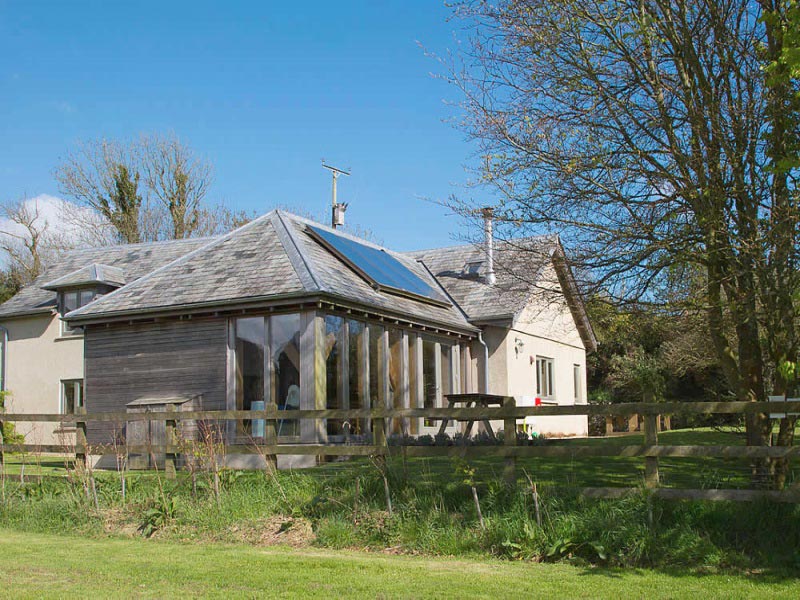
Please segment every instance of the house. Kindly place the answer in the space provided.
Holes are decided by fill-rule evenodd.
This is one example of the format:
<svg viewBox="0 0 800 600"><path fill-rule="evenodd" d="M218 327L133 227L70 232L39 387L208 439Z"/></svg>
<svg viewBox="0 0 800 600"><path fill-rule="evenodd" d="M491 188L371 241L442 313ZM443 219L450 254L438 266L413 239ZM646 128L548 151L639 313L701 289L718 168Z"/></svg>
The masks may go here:
<svg viewBox="0 0 800 600"><path fill-rule="evenodd" d="M586 403L586 351L594 349L595 339L557 237L542 237L495 244L489 235L485 246L466 245L401 254L282 211L273 211L222 237L74 251L0 308L0 324L5 330L3 386L10 392L10 412L69 412L82 405L90 412L139 411L142 407L257 410L272 402L287 413L278 426L279 441L312 442L369 434L370 421L291 420L292 408L366 408L377 404L398 407L442 407L448 394L482 392L516 396L519 403ZM555 435L586 435L585 417L538 417L523 424L531 430ZM436 434L439 423L419 418L390 424L392 433ZM258 420L228 425L229 440L248 440L261 434ZM109 442L125 424L95 424L87 432L90 442ZM36 427L27 432L38 443L52 443L59 432ZM460 426L450 423L451 434Z"/></svg>

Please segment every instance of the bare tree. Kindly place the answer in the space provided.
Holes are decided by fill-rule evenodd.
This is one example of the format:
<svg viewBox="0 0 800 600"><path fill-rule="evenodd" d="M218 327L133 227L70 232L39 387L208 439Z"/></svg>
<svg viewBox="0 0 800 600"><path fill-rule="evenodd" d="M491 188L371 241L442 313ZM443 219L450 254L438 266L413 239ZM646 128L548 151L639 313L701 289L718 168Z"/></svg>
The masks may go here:
<svg viewBox="0 0 800 600"><path fill-rule="evenodd" d="M69 245L64 235L56 232L43 214L38 201L27 199L2 204L0 211L4 222L0 228L0 248L5 256L6 266L9 282L14 290L18 290L38 277L50 261L60 252L67 249Z"/></svg>
<svg viewBox="0 0 800 600"><path fill-rule="evenodd" d="M71 197L81 204L87 205L93 208L113 225L121 242L134 243L141 241L141 236L139 220L143 199L139 190L140 168L135 150L116 142L102 139L83 143L75 154L71 153L55 171L55 177L59 183L61 192Z"/></svg>
<svg viewBox="0 0 800 600"><path fill-rule="evenodd" d="M180 239L189 237L202 225L201 218L210 214L209 210L203 209L202 204L213 181L212 169L209 163L197 157L191 149L174 136L151 135L142 137L139 146L145 183L157 201L167 210L171 223L170 239Z"/></svg>
<svg viewBox="0 0 800 600"><path fill-rule="evenodd" d="M797 306L800 213L797 190L798 106L797 83L780 63L785 48L786 4L777 0L511 0L498 3L469 2L456 9L475 28L471 46L451 78L464 91L468 131L478 140L484 157L480 182L496 187L502 199L496 213L515 231L558 231L582 272L592 272L593 281L622 302L676 303L675 289L688 277L700 273L702 293L681 300L705 313L710 342L733 392L739 400L764 400L769 390L781 394L788 386L775 367L798 356ZM755 414L747 420L748 444L768 444L772 423ZM786 423L779 443L791 445L795 422ZM778 464L775 484L782 487L786 470ZM455 201L452 207L464 213L473 207ZM764 476L765 463L758 463L758 476Z"/></svg>

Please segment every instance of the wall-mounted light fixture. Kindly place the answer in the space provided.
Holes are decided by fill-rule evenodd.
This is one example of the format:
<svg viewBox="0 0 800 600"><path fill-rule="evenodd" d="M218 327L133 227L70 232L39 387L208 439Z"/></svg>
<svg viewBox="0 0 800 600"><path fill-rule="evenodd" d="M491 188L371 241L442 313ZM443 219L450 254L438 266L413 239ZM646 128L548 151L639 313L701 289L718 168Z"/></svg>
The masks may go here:
<svg viewBox="0 0 800 600"><path fill-rule="evenodd" d="M519 356L520 352L524 349L524 342L518 337L514 340L515 344L514 346L516 355Z"/></svg>

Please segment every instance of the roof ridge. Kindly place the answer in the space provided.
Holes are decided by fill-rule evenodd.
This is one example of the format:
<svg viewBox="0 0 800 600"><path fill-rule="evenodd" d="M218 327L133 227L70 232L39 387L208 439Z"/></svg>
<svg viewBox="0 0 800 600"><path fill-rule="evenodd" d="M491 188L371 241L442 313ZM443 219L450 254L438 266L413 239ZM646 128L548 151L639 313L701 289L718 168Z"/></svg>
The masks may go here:
<svg viewBox="0 0 800 600"><path fill-rule="evenodd" d="M283 218L283 211L275 210L275 215L283 231L276 230L279 240L285 251L295 272L307 291L323 291L320 279L314 272L311 265L300 248L298 241L295 236L294 228L287 225ZM301 270L303 270L311 280L314 287L311 290L305 283ZM292 247L287 247L287 241Z"/></svg>
<svg viewBox="0 0 800 600"><path fill-rule="evenodd" d="M89 306L95 307L106 302L110 297L111 299L115 294L135 288L159 273L175 265L180 264L193 257L203 251L216 246L230 239L241 232L265 220L272 215L275 211L270 212L255 219L226 234L212 239L210 243L203 245L152 271L127 285L121 287L76 310L72 311L64 316L75 315L79 315Z"/></svg>

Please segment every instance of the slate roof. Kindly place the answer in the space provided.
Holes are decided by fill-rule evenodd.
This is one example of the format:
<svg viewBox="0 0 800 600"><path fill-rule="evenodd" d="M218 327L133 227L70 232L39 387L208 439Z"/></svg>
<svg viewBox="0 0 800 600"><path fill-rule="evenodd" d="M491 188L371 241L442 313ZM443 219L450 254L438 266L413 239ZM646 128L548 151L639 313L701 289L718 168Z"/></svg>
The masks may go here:
<svg viewBox="0 0 800 600"><path fill-rule="evenodd" d="M41 286L45 290L57 291L59 289L71 287L76 287L93 284L102 284L120 287L126 283L123 268L101 264L93 263Z"/></svg>
<svg viewBox="0 0 800 600"><path fill-rule="evenodd" d="M553 294L563 294L587 350L594 351L597 346L597 341L579 292L557 236L538 236L495 242L493 256L495 265L496 285L486 284L486 251L482 245L471 244L411 252L407 254L424 263L473 324L500 322L513 324L524 308L531 302L545 303L553 301ZM478 274L469 274L468 265L480 262ZM548 264L554 267L557 280L548 275Z"/></svg>
<svg viewBox="0 0 800 600"><path fill-rule="evenodd" d="M41 287L95 263L116 267L123 271L126 281L131 282L193 250L208 243L210 238L196 238L192 239L122 245L75 250L65 253L56 264L49 267L33 282L0 306L0 318L12 317L51 312L56 306L56 293Z"/></svg>
<svg viewBox="0 0 800 600"><path fill-rule="evenodd" d="M479 245L465 245L403 253L397 253L277 209L221 237L89 249L70 252L38 279L0 307L0 318L55 310L56 302L55 287L93 281L125 285L70 313L65 317L77 324L122 316L158 313L176 313L197 308L264 303L283 298L328 298L400 319L406 319L463 332L476 332L478 324L500 321L511 322L531 300L549 263L564 271L553 256L562 250L556 236L546 236L496 242L494 254L497 285L491 286L485 282L485 249ZM310 225L389 254L451 302L445 305L377 289L309 233ZM580 330L592 348L593 335L567 266L566 293ZM465 268L471 263L481 263L478 273L469 273Z"/></svg>
<svg viewBox="0 0 800 600"><path fill-rule="evenodd" d="M521 238L512 242L501 241L495 242L494 257L496 282L494 286L486 284L486 252L482 245L471 244L409 252L409 256L424 263L450 296L466 314L470 321L479 322L513 319L526 305L531 298L533 289L539 284L545 266L549 264L558 246L558 238L551 236ZM472 263L481 263L478 274L470 274L466 268Z"/></svg>
<svg viewBox="0 0 800 600"><path fill-rule="evenodd" d="M271 300L282 297L304 297L327 296L341 299L388 314L466 331L476 331L456 306L439 306L375 289L310 235L306 229L312 222L282 211L273 211L224 236L217 238L119 289L67 315L68 319L76 321L139 313ZM423 266L411 258L384 249L432 287L441 289L438 283ZM318 227L365 244L369 243L314 223Z"/></svg>

